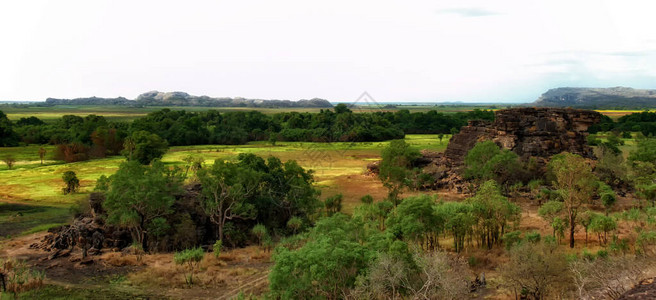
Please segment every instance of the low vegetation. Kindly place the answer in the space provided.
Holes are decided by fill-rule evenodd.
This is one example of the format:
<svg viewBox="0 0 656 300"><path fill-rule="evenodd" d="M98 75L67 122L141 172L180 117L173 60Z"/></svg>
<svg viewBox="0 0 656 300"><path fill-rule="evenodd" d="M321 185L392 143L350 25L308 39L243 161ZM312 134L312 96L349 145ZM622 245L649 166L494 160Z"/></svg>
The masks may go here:
<svg viewBox="0 0 656 300"><path fill-rule="evenodd" d="M106 259L108 264L140 266L125 278L138 288L162 280L156 287L186 287L191 291L226 284L226 264L242 264L238 274L248 274L252 284L266 284L266 297L292 299L319 298L394 298L461 299L489 291L505 296L529 299L573 298L617 298L651 270L656 247L656 175L654 138L601 132L592 139L598 158L596 162L565 151L544 161L522 158L490 141L477 143L464 158L462 194L437 193L429 189L432 177L417 165L423 159L417 144L428 138L432 147L443 149L439 136L413 136L382 143L348 143L377 130L375 126L353 134L354 125L396 124L400 136L373 136L364 140L396 138L418 129L414 125L440 118L432 113L411 114L404 112L355 115L346 105L312 115L286 113L278 115L199 113L160 111L127 125L105 123L98 117L78 118L64 117L61 121L79 130L79 140L68 139L60 146L30 147L33 163L1 171L0 182L10 190L0 195L46 202L56 199L71 204L87 198L91 192L102 203L100 211L78 205L76 215L129 231L131 247ZM230 139L241 136L252 143L239 146L168 146L210 143L187 132L199 129L209 137ZM369 178L380 190L352 190L335 188L334 179L353 180L357 175L358 184ZM10 181L17 172L27 175L25 185L36 185L47 178L53 183L43 184L28 197L20 195L20 184ZM316 164L324 160L308 152L341 152L339 171ZM30 289L42 286L43 275L30 271L30 288L18 288L15 295L36 295ZM62 224L60 219L15 229L10 234L15 235ZM365 163L381 154L378 178L362 174ZM0 212L1 224L26 221L29 216ZM72 163L50 162L46 153L71 158ZM315 139L313 133L341 144L298 142ZM26 119L19 126L59 126ZM452 129L443 126L426 131L444 134ZM84 154L89 158L114 155L84 163ZM91 123L108 125L101 133ZM251 125L222 127L237 121ZM320 131L340 129L331 136ZM237 258L239 251L247 252L247 258ZM485 271L491 286L486 290ZM407 122L397 122L395 118L409 118ZM290 138L290 131L302 138Z"/></svg>

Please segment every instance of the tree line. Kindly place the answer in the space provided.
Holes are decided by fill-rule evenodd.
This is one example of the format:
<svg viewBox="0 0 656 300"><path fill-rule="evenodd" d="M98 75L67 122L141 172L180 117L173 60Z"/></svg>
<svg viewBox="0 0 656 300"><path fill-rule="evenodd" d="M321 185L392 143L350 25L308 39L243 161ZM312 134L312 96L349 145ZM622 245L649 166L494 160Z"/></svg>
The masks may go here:
<svg viewBox="0 0 656 300"><path fill-rule="evenodd" d="M604 115L601 122L590 127L589 132L594 133L601 131L605 132L609 131L622 132L640 132L646 136L652 136L656 135L656 112L650 111L644 111L642 112L629 114L618 118L616 122L609 117Z"/></svg>

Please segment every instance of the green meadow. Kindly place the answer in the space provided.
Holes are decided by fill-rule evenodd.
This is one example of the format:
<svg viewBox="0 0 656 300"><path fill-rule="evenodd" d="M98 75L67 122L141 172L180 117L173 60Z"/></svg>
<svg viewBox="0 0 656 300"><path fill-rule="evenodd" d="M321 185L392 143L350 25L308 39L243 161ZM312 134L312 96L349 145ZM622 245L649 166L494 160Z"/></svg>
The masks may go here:
<svg viewBox="0 0 656 300"><path fill-rule="evenodd" d="M47 159L42 166L38 154L39 146L0 148L0 157L13 156L17 161L13 169L9 170L5 164L0 165L0 228L0 236L22 234L47 229L67 221L70 215L70 208L87 197L94 189L96 180L102 175L111 176L125 159L121 156L70 163L52 160L53 146L47 146ZM264 157L275 156L284 161L293 159L306 168L314 170L317 187L321 189L334 188L335 178L345 175L362 174L369 162L379 159L381 150L390 142L333 143L279 142L274 145L264 142L254 142L244 145L207 145L171 147L161 160L172 166L185 167L184 158L191 156L202 157L206 163L211 164L217 159L231 160L241 153L251 153ZM406 141L418 149L428 149L441 152L446 146L450 137L445 135L441 143L436 135L406 135ZM74 171L80 180L80 191L72 195L63 195L62 190L64 185L61 178L63 173L70 170Z"/></svg>
<svg viewBox="0 0 656 300"><path fill-rule="evenodd" d="M49 107L18 105L0 105L0 109L7 115L10 120L15 121L27 117L34 116L46 122L53 122L58 119L63 115L74 115L84 117L91 114L100 115L112 121L130 121L143 116L151 112L160 110L164 108L168 108L172 110L183 110L191 112L214 110L222 112L241 111L250 111L255 110L267 114L272 114L286 112L301 112L318 113L322 108L266 108L244 107L202 107L186 106L162 107L158 106L140 107L112 106L86 105L60 105ZM396 111L406 109L412 112L425 112L431 110L437 110L438 112L449 113L470 111L474 109L495 109L497 106L456 106L434 105L399 105L392 107L384 107L373 105L364 105L353 110L357 112Z"/></svg>

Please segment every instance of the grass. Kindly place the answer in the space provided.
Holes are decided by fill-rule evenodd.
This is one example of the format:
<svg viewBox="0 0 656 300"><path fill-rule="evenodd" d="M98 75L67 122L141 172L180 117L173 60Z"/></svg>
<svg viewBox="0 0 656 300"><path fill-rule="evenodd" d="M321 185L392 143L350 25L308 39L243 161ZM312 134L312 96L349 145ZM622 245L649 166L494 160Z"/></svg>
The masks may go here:
<svg viewBox="0 0 656 300"><path fill-rule="evenodd" d="M0 148L0 158L3 154L15 156L17 163L13 170L9 170L3 165L0 169L0 236L16 235L42 231L67 221L70 215L69 208L78 201L84 200L93 189L98 178L103 175L108 176L115 173L124 158L119 156L80 162L70 163L49 160L42 166L37 153L39 146ZM184 166L183 159L190 155L203 157L208 165L217 159L235 159L239 153L251 153L264 157L275 156L284 161L294 159L304 168L313 169L315 173L316 187L326 191L324 197L330 196L335 191L350 183L341 177L362 174L369 162L379 159L381 150L390 142L336 143L280 142L274 146L264 142L254 142L244 145L205 145L172 147L164 156L162 161L170 165ZM405 141L420 149L443 150L446 146L449 136L440 143L436 135L408 135ZM61 190L64 186L61 176L68 170L74 171L80 180L80 192L70 195L64 195ZM352 195L344 200L357 202L367 191L355 186L352 190ZM48 152L52 153L53 147L49 145ZM353 205L346 204L346 210L350 209Z"/></svg>
<svg viewBox="0 0 656 300"><path fill-rule="evenodd" d="M33 299L37 300L41 299L46 300L75 300L98 299L151 299L152 295L141 294L135 291L134 292L117 290L113 285L106 288L94 287L75 287L75 288L56 285L47 285L41 288L19 294L17 299ZM4 293L0 299L13 299L10 294Z"/></svg>
<svg viewBox="0 0 656 300"><path fill-rule="evenodd" d="M48 107L5 105L1 105L0 110L4 112L10 120L15 121L27 117L34 116L46 122L53 122L64 115L86 116L92 114L103 116L109 120L116 121L125 121L129 122L137 118L144 116L148 113L166 108L173 110L182 110L194 112L200 111L215 110L222 112L243 111L259 111L265 114L272 114L284 112L301 112L318 113L322 108L265 108L243 107L181 107L177 106L169 107L152 106L148 107L135 107L113 106L91 105L60 105ZM354 109L355 113L386 111L397 111L405 108L411 112L423 112L434 110L445 113L449 113L470 111L474 109L496 109L496 105L484 106L474 106L470 105L456 106L430 105L396 105L395 107L385 108L374 105L364 105Z"/></svg>
<svg viewBox="0 0 656 300"><path fill-rule="evenodd" d="M0 110L6 114L10 120L16 121L22 118L33 116L37 117L46 122L53 122L58 119L63 115L75 115L83 117L92 114L103 116L109 120L130 122L151 112L166 108L174 110L197 111L217 110L222 112L239 111L250 111L255 110L267 114L273 114L283 112L303 112L318 113L322 108L264 108L242 107L161 107L157 106L147 107L134 107L91 105L60 105L48 107L27 106L15 105L0 105ZM353 110L358 113L365 112L390 111L397 111L405 108L411 112L423 112L434 110L444 113L466 112L476 109L488 109L497 110L501 108L505 108L509 105L496 104L484 105L441 105L398 105L387 107L376 105L363 105ZM596 110L599 112L615 119L621 116L637 112L642 112L642 110Z"/></svg>
<svg viewBox="0 0 656 300"><path fill-rule="evenodd" d="M0 202L0 238L33 233L47 230L52 227L63 225L70 217L70 211L68 206L58 206L36 205L17 203L6 203Z"/></svg>

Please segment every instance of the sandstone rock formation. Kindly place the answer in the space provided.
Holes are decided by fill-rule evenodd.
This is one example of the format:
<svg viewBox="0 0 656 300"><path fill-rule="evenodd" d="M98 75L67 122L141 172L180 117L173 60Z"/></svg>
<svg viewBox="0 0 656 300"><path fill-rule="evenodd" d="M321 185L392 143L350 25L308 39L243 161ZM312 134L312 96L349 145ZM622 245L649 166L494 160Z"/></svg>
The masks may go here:
<svg viewBox="0 0 656 300"><path fill-rule="evenodd" d="M594 109L614 109L619 107L641 109L647 107L652 107L656 105L656 90L636 89L625 87L599 88L580 88L562 87L549 90L541 95L535 102L530 104L531 106L554 107L570 107Z"/></svg>
<svg viewBox="0 0 656 300"><path fill-rule="evenodd" d="M544 165L551 156L563 152L571 152L587 158L594 158L593 149L586 144L587 128L601 120L601 115L597 112L585 110L554 108L514 108L496 111L494 122L476 121L470 121L468 125L461 128L460 132L451 138L444 154L424 153L424 157L430 157L430 162L424 165L424 171L434 176L436 180L435 187L461 190L463 181L462 176L462 167L464 158L469 150L478 142L485 141L493 141L502 148L510 150L516 153L523 159L535 158L538 163Z"/></svg>

